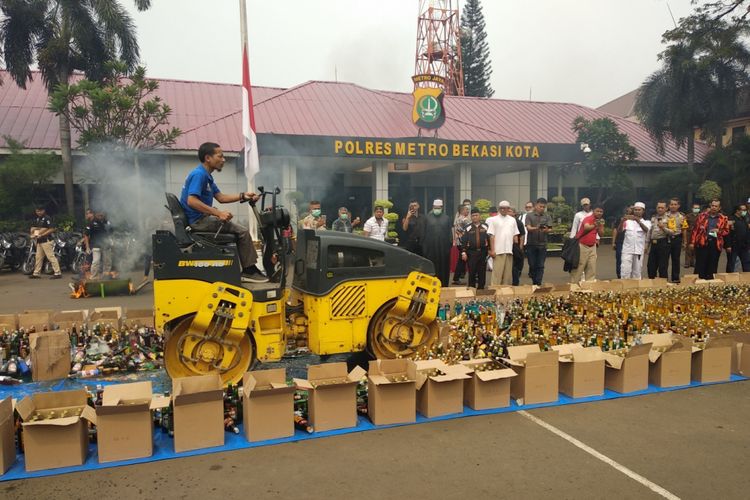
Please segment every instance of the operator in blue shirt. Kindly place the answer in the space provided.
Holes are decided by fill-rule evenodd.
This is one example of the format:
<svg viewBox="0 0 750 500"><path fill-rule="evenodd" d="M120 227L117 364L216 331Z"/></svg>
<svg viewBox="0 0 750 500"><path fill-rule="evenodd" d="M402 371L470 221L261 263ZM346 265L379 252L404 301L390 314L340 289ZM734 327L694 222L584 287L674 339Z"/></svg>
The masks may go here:
<svg viewBox="0 0 750 500"><path fill-rule="evenodd" d="M246 192L233 195L222 193L216 185L212 176L215 171L221 172L225 162L225 158L221 148L217 143L207 142L201 145L198 152L198 156L201 164L189 173L182 189L180 201L192 230L202 232L217 232L235 234L238 238L237 247L242 267L242 281L259 282L265 282L269 279L256 267L257 257L252 238L248 229L232 221L233 214L228 211L222 211L212 206L214 199L221 203L230 203L248 201L253 204L260 198L253 192Z"/></svg>

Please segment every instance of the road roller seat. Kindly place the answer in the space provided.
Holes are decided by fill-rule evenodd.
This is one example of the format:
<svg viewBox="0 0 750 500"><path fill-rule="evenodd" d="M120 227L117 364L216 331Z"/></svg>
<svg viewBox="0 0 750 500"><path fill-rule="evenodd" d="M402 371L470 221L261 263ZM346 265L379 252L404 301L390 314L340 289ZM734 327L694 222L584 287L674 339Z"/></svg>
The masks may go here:
<svg viewBox="0 0 750 500"><path fill-rule="evenodd" d="M225 233L205 232L201 232L193 231L189 225L182 205L177 197L171 193L165 193L167 202L167 209L170 211L172 220L174 224L174 234L178 244L181 247L186 247L198 242L206 242L211 244L220 245L236 244L238 240L237 235Z"/></svg>

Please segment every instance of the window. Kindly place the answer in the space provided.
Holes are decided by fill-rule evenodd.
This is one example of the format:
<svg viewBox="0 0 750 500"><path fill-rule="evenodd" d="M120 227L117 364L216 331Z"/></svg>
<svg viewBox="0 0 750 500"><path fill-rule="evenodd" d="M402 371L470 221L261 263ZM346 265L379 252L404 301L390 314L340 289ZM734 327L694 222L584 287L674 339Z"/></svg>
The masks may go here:
<svg viewBox="0 0 750 500"><path fill-rule="evenodd" d="M328 247L327 256L327 265L328 269L338 268L361 267L379 267L384 266L384 253L380 251L366 248L349 247L338 245L332 245Z"/></svg>
<svg viewBox="0 0 750 500"><path fill-rule="evenodd" d="M732 127L732 141L733 142L737 139L745 136L746 134L746 127L744 126L740 126L736 127Z"/></svg>

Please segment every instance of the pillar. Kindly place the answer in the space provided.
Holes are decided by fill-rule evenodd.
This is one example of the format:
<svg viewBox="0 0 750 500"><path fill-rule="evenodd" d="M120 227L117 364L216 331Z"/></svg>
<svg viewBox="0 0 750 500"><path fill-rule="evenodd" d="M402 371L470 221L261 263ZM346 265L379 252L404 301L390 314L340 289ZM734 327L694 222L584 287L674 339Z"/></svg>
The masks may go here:
<svg viewBox="0 0 750 500"><path fill-rule="evenodd" d="M548 194L548 190L549 180L548 176L549 174L547 165L536 165L536 183L534 187L536 191L532 193L531 201L534 201L541 197L547 198Z"/></svg>
<svg viewBox="0 0 750 500"><path fill-rule="evenodd" d="M372 165L372 203L376 200L388 200L388 184L389 180L388 173L388 163L384 161L375 161Z"/></svg>
<svg viewBox="0 0 750 500"><path fill-rule="evenodd" d="M463 163L465 164L459 164L456 170L455 197L454 202L457 208L464 199L470 199L474 201L472 194L472 169L470 165Z"/></svg>
<svg viewBox="0 0 750 500"><path fill-rule="evenodd" d="M296 165L288 158L283 158L281 166L281 198L280 203L289 208L292 229L297 227L298 213L296 205L293 201L289 199L289 194L293 192L297 191L297 172Z"/></svg>
<svg viewBox="0 0 750 500"><path fill-rule="evenodd" d="M563 182L564 176L563 167L559 166L557 170L558 170L557 182L557 196L562 198L563 194Z"/></svg>

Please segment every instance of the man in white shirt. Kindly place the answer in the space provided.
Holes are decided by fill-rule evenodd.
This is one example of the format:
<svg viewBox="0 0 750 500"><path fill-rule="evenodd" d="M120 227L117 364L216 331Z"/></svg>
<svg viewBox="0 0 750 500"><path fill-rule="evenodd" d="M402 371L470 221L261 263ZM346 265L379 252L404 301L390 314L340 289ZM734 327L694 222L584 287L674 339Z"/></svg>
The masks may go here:
<svg viewBox="0 0 750 500"><path fill-rule="evenodd" d="M582 210L576 213L574 216L569 238L575 238L579 231L581 222L585 217L591 214L591 203L589 198L582 198L580 202Z"/></svg>
<svg viewBox="0 0 750 500"><path fill-rule="evenodd" d="M646 239L650 229L651 225L650 221L644 220L645 204L641 202L634 203L633 215L626 215L623 227L624 235L620 273L622 279L641 279L642 273L642 258L646 243Z"/></svg>
<svg viewBox="0 0 750 500"><path fill-rule="evenodd" d="M374 215L366 221L363 230L364 236L379 240L384 242L388 231L388 223L384 218L384 208L381 206L374 206Z"/></svg>
<svg viewBox="0 0 750 500"><path fill-rule="evenodd" d="M493 258L492 285L512 285L513 251L513 243L518 241L520 232L518 228L517 220L513 217L508 215L510 204L508 201L502 201L498 204L500 211L499 215L488 218L485 223L489 226L487 231L490 236L490 246L489 255Z"/></svg>

